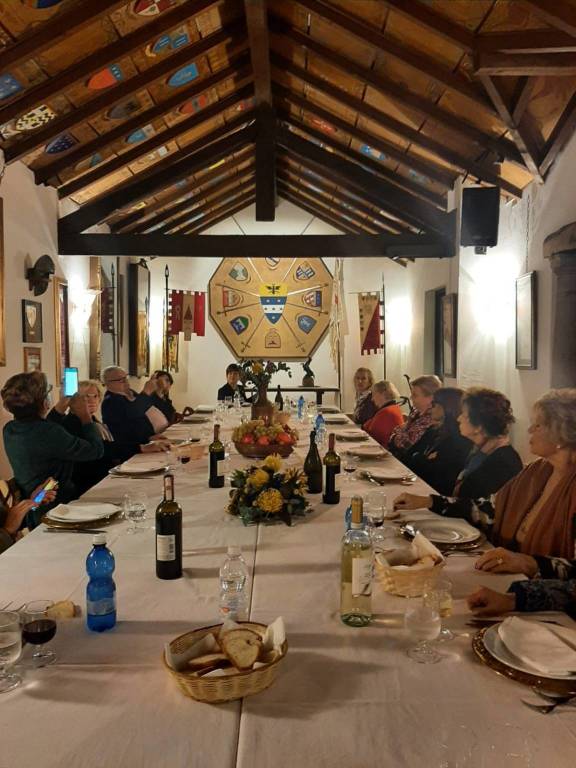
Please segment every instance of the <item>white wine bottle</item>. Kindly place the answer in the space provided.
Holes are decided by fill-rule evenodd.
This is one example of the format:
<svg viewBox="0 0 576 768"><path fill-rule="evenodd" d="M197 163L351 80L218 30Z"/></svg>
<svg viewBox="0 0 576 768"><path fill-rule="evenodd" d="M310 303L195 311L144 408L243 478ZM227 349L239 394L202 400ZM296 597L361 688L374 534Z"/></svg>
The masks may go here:
<svg viewBox="0 0 576 768"><path fill-rule="evenodd" d="M372 616L371 603L373 552L371 539L363 524L363 501L361 496L354 496L351 503L352 511L352 517L351 528L345 534L342 544L341 573L341 596L340 615L342 622L350 626L357 627L367 626L371 622Z"/></svg>
<svg viewBox="0 0 576 768"><path fill-rule="evenodd" d="M156 511L156 576L161 579L176 579L182 577L182 510L179 504L174 500L174 478L172 474L165 474L164 479L164 496Z"/></svg>

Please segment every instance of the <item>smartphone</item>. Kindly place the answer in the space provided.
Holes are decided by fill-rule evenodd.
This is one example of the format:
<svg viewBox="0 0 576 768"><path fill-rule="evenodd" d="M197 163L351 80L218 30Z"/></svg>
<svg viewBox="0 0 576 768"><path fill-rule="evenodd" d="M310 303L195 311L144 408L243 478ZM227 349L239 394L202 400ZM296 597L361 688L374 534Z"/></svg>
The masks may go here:
<svg viewBox="0 0 576 768"><path fill-rule="evenodd" d="M79 380L77 367L64 367L63 388L63 396L68 397L75 395L78 391Z"/></svg>
<svg viewBox="0 0 576 768"><path fill-rule="evenodd" d="M44 486L32 500L38 505L42 502L46 494L46 492L52 490L57 487L58 483L59 482L53 479L49 479Z"/></svg>

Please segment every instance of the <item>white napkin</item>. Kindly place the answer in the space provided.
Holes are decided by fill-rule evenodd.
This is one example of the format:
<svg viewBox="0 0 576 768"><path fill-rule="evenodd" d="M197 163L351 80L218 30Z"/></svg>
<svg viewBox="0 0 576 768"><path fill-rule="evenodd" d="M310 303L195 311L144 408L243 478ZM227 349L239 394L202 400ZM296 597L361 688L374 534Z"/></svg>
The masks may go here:
<svg viewBox="0 0 576 768"><path fill-rule="evenodd" d="M427 569L431 567L431 563L418 563L417 561L427 556L433 558L435 565L445 561L441 552L424 536L419 531L409 546L397 549L385 554L379 552L377 555L378 562L385 567L392 567L404 570L408 569L415 570Z"/></svg>
<svg viewBox="0 0 576 768"><path fill-rule="evenodd" d="M161 433L163 431L169 426L169 422L161 411L155 406L150 406L145 414L152 426L154 430L155 434Z"/></svg>
<svg viewBox="0 0 576 768"><path fill-rule="evenodd" d="M499 626L498 633L501 640L509 651L516 657L537 672L546 675L565 676L576 674L576 630L564 627L525 620L516 616L505 619Z"/></svg>
<svg viewBox="0 0 576 768"><path fill-rule="evenodd" d="M170 642L165 644L165 657L168 664L174 670L179 671L186 668L188 662L193 659L211 653L217 653L221 650L213 634L209 633L181 653L176 653L172 651Z"/></svg>

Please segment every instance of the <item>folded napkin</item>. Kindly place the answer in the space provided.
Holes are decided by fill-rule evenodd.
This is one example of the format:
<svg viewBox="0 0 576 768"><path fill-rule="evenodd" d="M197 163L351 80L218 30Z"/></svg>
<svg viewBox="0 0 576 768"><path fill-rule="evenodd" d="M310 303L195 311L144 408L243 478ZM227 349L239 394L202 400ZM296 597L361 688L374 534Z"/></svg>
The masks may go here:
<svg viewBox="0 0 576 768"><path fill-rule="evenodd" d="M170 642L165 644L165 657L168 664L171 668L177 671L185 669L191 660L210 653L216 653L220 651L220 647L217 642L213 634L209 633L184 651L177 653L172 650Z"/></svg>
<svg viewBox="0 0 576 768"><path fill-rule="evenodd" d="M565 627L526 620L516 616L512 616L505 619L498 627L498 635L505 646L514 656L539 673L546 675L565 676L576 674L576 630Z"/></svg>
<svg viewBox="0 0 576 768"><path fill-rule="evenodd" d="M392 567L405 570L420 570L430 568L444 561L442 553L424 536L420 533L417 533L409 546L399 548L385 554L381 553L376 554L377 559L380 564L385 567Z"/></svg>

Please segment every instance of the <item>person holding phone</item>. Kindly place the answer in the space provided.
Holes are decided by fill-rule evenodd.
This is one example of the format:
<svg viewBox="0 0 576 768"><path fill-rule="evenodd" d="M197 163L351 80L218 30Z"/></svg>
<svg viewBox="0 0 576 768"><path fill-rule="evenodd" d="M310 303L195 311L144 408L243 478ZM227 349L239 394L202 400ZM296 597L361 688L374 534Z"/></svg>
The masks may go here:
<svg viewBox="0 0 576 768"><path fill-rule="evenodd" d="M116 441L123 443L134 441L143 444L155 439L169 426L169 422L161 411L155 406L152 395L156 390L157 384L155 374L146 382L141 393L137 393L131 389L126 371L118 366L109 366L102 372L102 377L106 390L102 403L102 420Z"/></svg>
<svg viewBox="0 0 576 768"><path fill-rule="evenodd" d="M44 373L36 371L31 373L23 373L10 377L1 391L3 406L13 415L14 419L6 424L3 431L5 450L13 470L16 483L25 496L30 497L39 484L45 477L53 477L59 484L56 497L47 507L77 498L78 493L73 480L74 465L78 462L87 462L99 459L104 455L103 442L100 433L94 424L85 401L79 404L78 414L81 424L81 436L73 436L60 425L46 419L50 407L48 399L51 388ZM30 509L25 517L28 528L35 528L43 513L40 509ZM69 399L64 397L64 402L68 403Z"/></svg>
<svg viewBox="0 0 576 768"><path fill-rule="evenodd" d="M0 492L0 554L16 542L19 537L23 522L27 514L41 504L47 504L55 500L57 483L51 477L48 480L33 491L31 499L26 499L15 502L11 491L6 483L1 484L6 488L7 493Z"/></svg>

